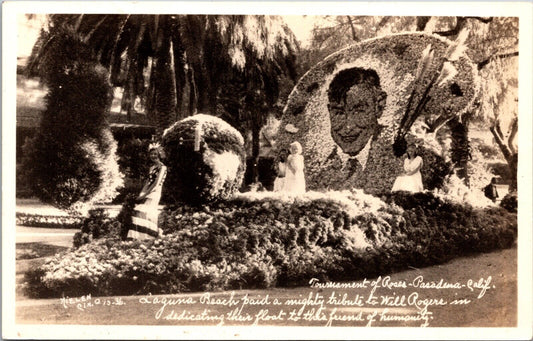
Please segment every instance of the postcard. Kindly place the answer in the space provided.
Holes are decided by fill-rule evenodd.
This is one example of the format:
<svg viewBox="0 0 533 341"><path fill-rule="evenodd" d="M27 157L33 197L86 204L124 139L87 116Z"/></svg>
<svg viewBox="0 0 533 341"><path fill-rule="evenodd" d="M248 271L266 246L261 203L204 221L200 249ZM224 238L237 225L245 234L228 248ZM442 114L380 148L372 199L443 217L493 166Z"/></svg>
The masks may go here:
<svg viewBox="0 0 533 341"><path fill-rule="evenodd" d="M2 337L9 339L331 339L530 339L532 335L531 131L532 5L526 2L221 2L7 2L3 2L2 151Z"/></svg>

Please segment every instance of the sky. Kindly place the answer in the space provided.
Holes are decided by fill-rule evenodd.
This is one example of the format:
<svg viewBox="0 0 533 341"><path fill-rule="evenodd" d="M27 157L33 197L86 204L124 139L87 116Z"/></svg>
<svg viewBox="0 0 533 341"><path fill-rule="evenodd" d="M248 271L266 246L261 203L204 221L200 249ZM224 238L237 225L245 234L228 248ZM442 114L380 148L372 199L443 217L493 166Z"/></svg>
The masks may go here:
<svg viewBox="0 0 533 341"><path fill-rule="evenodd" d="M32 20L28 20L24 14L19 14L17 18L17 56L23 58L28 57L31 53L34 44L39 34L41 28L45 21L45 15L36 15Z"/></svg>
<svg viewBox="0 0 533 341"><path fill-rule="evenodd" d="M317 16L286 15L288 16L283 16L283 20L286 22L289 27L293 32L302 45L303 48L309 45L311 37L311 33L314 25L317 21Z"/></svg>

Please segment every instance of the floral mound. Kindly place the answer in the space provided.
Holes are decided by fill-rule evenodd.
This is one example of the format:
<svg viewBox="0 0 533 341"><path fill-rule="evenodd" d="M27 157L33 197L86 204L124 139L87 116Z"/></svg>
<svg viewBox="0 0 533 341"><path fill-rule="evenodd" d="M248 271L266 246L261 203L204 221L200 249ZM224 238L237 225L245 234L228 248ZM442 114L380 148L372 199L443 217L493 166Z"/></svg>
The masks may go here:
<svg viewBox="0 0 533 341"><path fill-rule="evenodd" d="M164 227L167 234L160 239L143 241L123 241L107 237L98 239L75 250L52 257L42 266L26 274L27 292L30 296L49 297L65 295L74 296L90 293L94 295L121 295L147 293L173 293L190 291L306 285L311 277L326 280L353 280L385 274L411 266L423 266L441 263L457 256L513 246L516 236L516 216L500 208L481 210L444 201L429 194L410 195L399 193L380 199L357 192L309 193L302 197L285 197L274 194L240 195L228 202L206 208L202 211L187 206L165 211Z"/></svg>
<svg viewBox="0 0 533 341"><path fill-rule="evenodd" d="M308 188L315 190L327 189L362 188L368 193L377 194L390 191L395 178L402 172L403 160L394 156L392 145L413 88L419 60L428 45L435 49L435 56L441 57L450 45L450 40L422 33L409 33L382 37L365 41L332 54L305 74L299 81L290 95L283 115L277 142L278 149L285 148L294 140L299 141L303 147ZM432 121L437 117L450 112L459 115L468 111L473 105L478 92L477 70L465 55L452 63L457 71L455 75L440 85L432 88L429 101L407 136L407 140L417 142L426 154L434 154L424 158L425 165L422 169L422 174L425 179L433 178L433 174L426 174L435 168L445 170L444 160L450 158L450 151L445 151L434 139L429 141L419 128L424 120ZM427 72L422 78L421 84L428 84L434 72ZM430 190L442 183L439 179L427 180ZM444 178L449 172L443 172L439 176ZM450 134L442 128L442 134Z"/></svg>
<svg viewBox="0 0 533 341"><path fill-rule="evenodd" d="M185 202L196 204L215 201L228 198L241 187L245 169L245 159L244 142L240 133L224 121L216 117L202 114L198 114L179 121L166 130L163 135L162 143L166 156L168 172L164 187L163 200L167 202Z"/></svg>

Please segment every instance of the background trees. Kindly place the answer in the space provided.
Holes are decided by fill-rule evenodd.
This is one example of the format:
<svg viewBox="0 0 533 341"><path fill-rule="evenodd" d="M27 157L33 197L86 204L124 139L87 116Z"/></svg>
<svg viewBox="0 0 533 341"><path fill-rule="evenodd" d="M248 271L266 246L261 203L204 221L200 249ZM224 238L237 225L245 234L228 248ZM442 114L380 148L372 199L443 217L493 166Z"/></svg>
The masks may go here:
<svg viewBox="0 0 533 341"><path fill-rule="evenodd" d="M254 90L260 92L262 98L268 102L274 102L279 91L279 77L285 74L295 78L294 64L298 46L294 36L279 16L197 15L50 15L49 27L60 26L69 27L80 35L85 42L92 48L100 63L110 70L111 84L125 88L121 108L129 114L134 110L133 105L137 98L145 105L147 114L156 120L160 134L171 122L197 112L215 114L220 100L220 92L228 83L244 87L245 91ZM29 63L30 72L36 73L43 63L39 57L47 48L47 42L52 38L49 31L43 31Z"/></svg>
<svg viewBox="0 0 533 341"><path fill-rule="evenodd" d="M189 115L200 112L222 117L242 132L252 131L253 150L252 157L257 159L259 151L259 132L279 96L281 79L294 81L296 77L295 61L298 45L294 35L278 16L200 15L50 15L48 30L43 30L31 56L28 69L31 74L41 74L50 61L43 57L51 47L49 42L54 39L54 27L63 27L72 30L91 48L98 61L109 70L111 85L123 88L121 108L130 119L135 110L137 102L151 121L155 123L158 136L174 122Z"/></svg>
<svg viewBox="0 0 533 341"><path fill-rule="evenodd" d="M315 17L310 45L300 50L295 36L279 16L196 15L50 15L48 22L35 46L27 70L34 75L42 75L50 60L45 57L56 28L67 28L76 33L81 41L90 46L96 60L107 69L112 86L123 89L121 108L130 119L137 111L142 111L157 128L158 135L173 122L191 114L202 112L221 117L243 133L252 132L252 158L257 160L259 152L259 133L269 113L280 111L297 77L331 53L358 41L391 33L418 30L435 33L453 40L465 29L469 33L465 43L469 48L468 55L479 67L483 93L476 111L463 116L450 118L450 124L461 126L465 133L457 139L465 139L468 134L468 119L490 131L508 164L512 174L516 174L517 152L516 140L517 124L517 85L518 19L510 17L442 17L332 16ZM454 155L457 169L465 165L470 151L457 149Z"/></svg>

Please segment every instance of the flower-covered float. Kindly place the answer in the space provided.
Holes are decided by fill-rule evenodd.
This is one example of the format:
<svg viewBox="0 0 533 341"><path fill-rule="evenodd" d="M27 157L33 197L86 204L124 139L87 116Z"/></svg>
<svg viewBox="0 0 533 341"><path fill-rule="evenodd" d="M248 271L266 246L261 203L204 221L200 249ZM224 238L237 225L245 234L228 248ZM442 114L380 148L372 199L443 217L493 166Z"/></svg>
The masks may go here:
<svg viewBox="0 0 533 341"><path fill-rule="evenodd" d="M309 189L338 189L354 187L363 189L368 193L385 193L390 191L395 178L402 170L403 159L394 155L393 145L399 133L406 128L405 139L411 143L417 143L425 164L421 171L426 190L441 186L444 177L451 172L445 161L450 158L450 150L436 142L446 140L447 136L438 136L434 133L425 134L429 124L433 128L451 117L460 117L473 107L478 93L477 69L456 43L440 37L423 33L408 33L387 36L364 41L332 54L305 74L294 88L285 107L277 142L278 148L284 148L296 139L302 144L306 166L306 178ZM409 116L409 110L421 112L418 117ZM413 117L416 121L407 123Z"/></svg>
<svg viewBox="0 0 533 341"><path fill-rule="evenodd" d="M265 288L307 285L311 277L322 280L347 281L387 274L411 266L418 267L441 263L461 255L511 247L516 239L516 216L501 208L475 208L455 203L428 193L407 194L397 193L379 198L355 191L308 192L297 197L273 192L237 193L230 199L202 207L185 205L165 208L161 215L161 225L165 234L159 239L123 241L116 237L117 222L112 220L99 220L102 230L109 231L81 246L48 258L42 265L26 273L25 286L27 294L32 297L78 296L89 293L93 295L117 295L171 293L210 290Z"/></svg>

